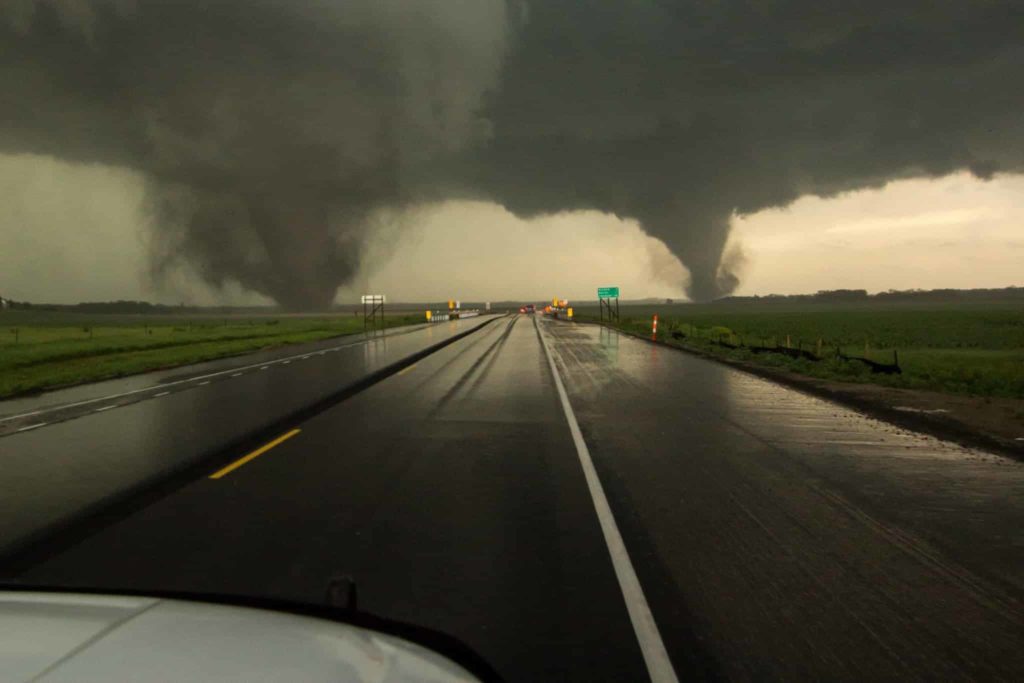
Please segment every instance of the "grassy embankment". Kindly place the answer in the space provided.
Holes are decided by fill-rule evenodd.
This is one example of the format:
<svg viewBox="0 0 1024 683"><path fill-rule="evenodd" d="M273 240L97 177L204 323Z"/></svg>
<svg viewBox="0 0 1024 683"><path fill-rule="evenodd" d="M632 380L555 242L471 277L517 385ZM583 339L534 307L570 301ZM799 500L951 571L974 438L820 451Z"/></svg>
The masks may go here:
<svg viewBox="0 0 1024 683"><path fill-rule="evenodd" d="M62 312L4 311L0 316L0 399L38 390L66 386L241 354L262 349L363 332L362 318L350 314L329 316L219 317L152 315L89 315ZM388 315L386 322L389 327L422 322L422 315Z"/></svg>
<svg viewBox="0 0 1024 683"><path fill-rule="evenodd" d="M722 357L746 361L824 379L855 382L983 396L1024 398L1024 309L998 305L938 306L810 304L686 305L672 304L622 307L620 328L647 336L651 333L651 315L659 313L659 340ZM864 356L880 363L892 363L896 351L901 374L875 374L866 364L837 357L837 350L848 356ZM790 347L808 350L820 360L793 358L777 353L753 353L751 346L785 346L788 338ZM576 313L579 320L597 320L598 308L585 308ZM727 348L722 342L739 347Z"/></svg>

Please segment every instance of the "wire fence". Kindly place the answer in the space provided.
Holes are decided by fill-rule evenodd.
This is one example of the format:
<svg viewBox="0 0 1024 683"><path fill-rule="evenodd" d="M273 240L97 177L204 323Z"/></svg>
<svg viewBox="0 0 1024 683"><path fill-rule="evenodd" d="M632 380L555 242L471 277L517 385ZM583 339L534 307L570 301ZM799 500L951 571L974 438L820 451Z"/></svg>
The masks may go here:
<svg viewBox="0 0 1024 683"><path fill-rule="evenodd" d="M883 374L901 374L902 370L899 363L898 351L891 348L892 362L885 362L869 357L870 344L865 342L863 356L845 351L849 346L827 341L823 336L813 340L806 340L789 334L782 338L777 337L742 335L723 328L700 328L692 325L675 323L670 325L669 334L676 341L698 340L727 349L743 349L756 354L777 354L813 362L821 362L832 358L850 362L862 363L874 373Z"/></svg>

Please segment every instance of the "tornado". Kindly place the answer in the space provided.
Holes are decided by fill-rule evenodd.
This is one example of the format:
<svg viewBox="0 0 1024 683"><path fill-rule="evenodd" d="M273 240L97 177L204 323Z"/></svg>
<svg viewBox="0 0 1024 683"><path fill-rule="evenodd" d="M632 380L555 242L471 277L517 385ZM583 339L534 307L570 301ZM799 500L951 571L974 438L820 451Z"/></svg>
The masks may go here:
<svg viewBox="0 0 1024 683"><path fill-rule="evenodd" d="M742 278L742 260L728 238L733 218L814 195L826 197L903 178L939 176L966 169L981 178L1024 171L1024 90L1016 85L1024 68L1024 28L1016 1L978 0L955 3L802 1L786 2L530 2L518 0L248 0L244 1L16 0L0 7L0 76L5 100L0 119L0 152L43 154L70 161L131 168L146 178L154 278L183 263L215 287L234 282L294 310L324 310L364 263L363 247L379 213L457 198L496 202L525 218L564 211L595 210L635 219L646 232L664 242L690 272L685 286L692 300L710 300L732 292Z"/></svg>

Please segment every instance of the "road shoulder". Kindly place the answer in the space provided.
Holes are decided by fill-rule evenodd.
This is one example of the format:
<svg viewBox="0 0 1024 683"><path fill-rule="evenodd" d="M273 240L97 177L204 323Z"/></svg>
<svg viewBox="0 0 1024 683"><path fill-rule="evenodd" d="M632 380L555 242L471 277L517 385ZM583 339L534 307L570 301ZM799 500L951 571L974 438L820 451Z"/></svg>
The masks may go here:
<svg viewBox="0 0 1024 683"><path fill-rule="evenodd" d="M1024 460L1024 399L980 397L888 387L878 385L840 382L808 377L784 370L714 355L613 327L605 326L623 334L729 366L862 412L876 418L904 428L924 433L971 448L977 448ZM600 324L594 323L574 322L566 324Z"/></svg>

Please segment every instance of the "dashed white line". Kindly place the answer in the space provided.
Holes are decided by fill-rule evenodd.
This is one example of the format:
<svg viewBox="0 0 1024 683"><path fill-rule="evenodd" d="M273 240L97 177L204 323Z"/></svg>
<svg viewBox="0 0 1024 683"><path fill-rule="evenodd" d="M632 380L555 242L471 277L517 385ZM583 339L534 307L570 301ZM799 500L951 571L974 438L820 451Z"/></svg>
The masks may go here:
<svg viewBox="0 0 1024 683"><path fill-rule="evenodd" d="M197 383L199 384L198 385L198 386L202 386L210 384L210 381L208 380Z"/></svg>
<svg viewBox="0 0 1024 683"><path fill-rule="evenodd" d="M89 399L72 403L54 406L44 409L4 417L0 417L0 423L6 422L46 413L60 411L75 407L96 403L150 391L154 387L144 387L138 389ZM258 363L250 365L216 372L166 383L162 386L173 386L193 382L199 379L211 378L231 373L239 370L243 371L257 367ZM326 350L330 352L336 352L342 349L366 343L369 340L364 339L337 346ZM299 357L298 354L289 358L288 360ZM269 364L281 362L281 358ZM264 365L260 370L267 369Z"/></svg>
<svg viewBox="0 0 1024 683"><path fill-rule="evenodd" d="M96 411L93 412L101 412L118 407L117 404L113 404L115 405L110 405L101 407L94 410Z"/></svg>
<svg viewBox="0 0 1024 683"><path fill-rule="evenodd" d="M652 683L678 683L678 679L646 599L590 455L556 365L543 333L540 334L541 340L593 502L598 519L627 608Z"/></svg>
<svg viewBox="0 0 1024 683"><path fill-rule="evenodd" d="M164 391L159 393L158 393L153 397L162 397L170 394L170 392L168 391Z"/></svg>
<svg viewBox="0 0 1024 683"><path fill-rule="evenodd" d="M238 377L242 375L244 373L238 372L240 373L235 373L230 376L233 378Z"/></svg>
<svg viewBox="0 0 1024 683"><path fill-rule="evenodd" d="M7 422L41 414L66 410L75 407L97 403L151 391L154 387L150 386L128 391L84 400L67 404L58 405L39 410L19 414L0 417L0 423ZM189 383L200 379L216 377L240 370L244 371L258 367L259 363L250 365L216 372L196 377L192 377L166 383L161 386L173 386ZM326 349L322 353L338 352L342 349L364 344L371 340L366 338ZM402 332L395 332L394 334L406 334L412 330ZM279 359L268 364L280 363L283 359ZM300 354L283 361L286 363ZM258 369L263 370L267 369L267 364ZM48 423L43 422L38 425L42 426ZM416 329L425 329L425 327L416 327ZM163 393L156 396L167 395ZM384 336L390 336L387 332Z"/></svg>
<svg viewBox="0 0 1024 683"><path fill-rule="evenodd" d="M17 431L19 432L23 432L35 429L44 426L49 423L43 422L19 428Z"/></svg>
<svg viewBox="0 0 1024 683"><path fill-rule="evenodd" d="M287 361L283 361L282 364L285 365L290 364L291 361L289 360L285 360Z"/></svg>

